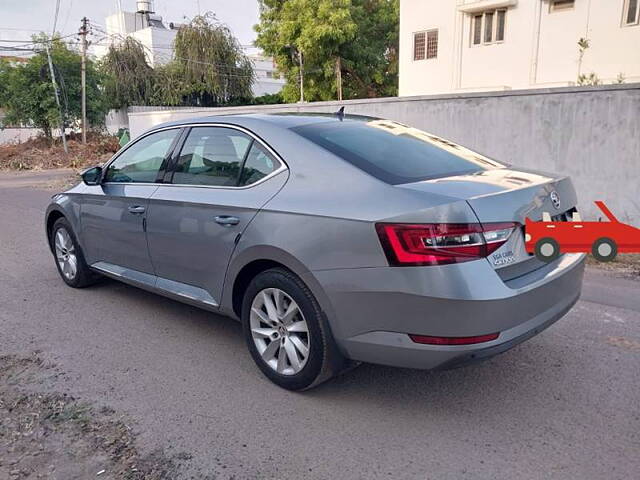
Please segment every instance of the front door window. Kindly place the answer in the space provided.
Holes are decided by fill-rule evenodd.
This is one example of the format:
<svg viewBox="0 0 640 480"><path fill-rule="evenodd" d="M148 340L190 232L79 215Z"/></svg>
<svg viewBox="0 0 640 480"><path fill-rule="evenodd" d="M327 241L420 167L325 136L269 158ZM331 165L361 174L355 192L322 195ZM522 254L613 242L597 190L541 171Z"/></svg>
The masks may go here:
<svg viewBox="0 0 640 480"><path fill-rule="evenodd" d="M136 142L119 155L108 167L105 173L104 182L151 183L156 182L158 174L170 148L180 130L176 128L157 132L149 135Z"/></svg>

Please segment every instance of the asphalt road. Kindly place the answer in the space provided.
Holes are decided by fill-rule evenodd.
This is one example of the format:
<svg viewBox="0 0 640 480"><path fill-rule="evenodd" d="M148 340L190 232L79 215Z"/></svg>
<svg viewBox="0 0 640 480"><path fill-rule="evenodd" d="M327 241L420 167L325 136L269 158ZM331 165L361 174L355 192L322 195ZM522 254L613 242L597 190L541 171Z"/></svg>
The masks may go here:
<svg viewBox="0 0 640 480"><path fill-rule="evenodd" d="M192 455L191 473L219 478L418 479L638 479L640 464L640 283L616 278L589 270L582 299L564 319L533 339L483 364L451 371L433 373L364 365L310 392L298 394L281 390L262 377L245 350L238 323L110 280L85 290L71 290L59 279L43 235L43 212L51 193L30 188L9 188L7 181L0 186L0 354L29 352L38 349L68 373L64 388L80 397L110 406L131 417L145 449L163 448Z"/></svg>

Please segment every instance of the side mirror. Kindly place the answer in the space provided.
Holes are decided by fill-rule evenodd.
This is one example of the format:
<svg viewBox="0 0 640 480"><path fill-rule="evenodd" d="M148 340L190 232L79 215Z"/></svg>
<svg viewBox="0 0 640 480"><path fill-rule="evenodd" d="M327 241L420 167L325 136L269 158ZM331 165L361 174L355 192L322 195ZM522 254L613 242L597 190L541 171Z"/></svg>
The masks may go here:
<svg viewBox="0 0 640 480"><path fill-rule="evenodd" d="M81 175L83 182L87 185L96 185L100 184L103 170L101 166L95 166L97 167L92 167L84 171Z"/></svg>

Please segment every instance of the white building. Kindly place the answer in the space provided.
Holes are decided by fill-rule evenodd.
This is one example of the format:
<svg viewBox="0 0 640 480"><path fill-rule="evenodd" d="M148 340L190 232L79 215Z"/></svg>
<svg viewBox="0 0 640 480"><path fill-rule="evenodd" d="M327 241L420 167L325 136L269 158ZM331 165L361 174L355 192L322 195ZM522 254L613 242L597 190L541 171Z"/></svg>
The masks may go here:
<svg viewBox="0 0 640 480"><path fill-rule="evenodd" d="M105 22L106 32L111 42L117 42L127 37L132 37L142 44L149 63L152 67L165 64L171 61L174 55L173 43L181 24L174 23L164 24L162 17L154 13L152 0L138 0L136 4L137 12L120 11L107 17ZM253 89L254 96L277 93L281 90L285 83L284 79L278 78L275 66L272 58L257 54L253 54L248 57L253 61L256 77ZM97 46L95 52L97 58L107 54L108 46Z"/></svg>
<svg viewBox="0 0 640 480"><path fill-rule="evenodd" d="M628 83L640 81L640 0L400 0L400 38L399 93L403 96L472 91L538 88L576 85L580 75L595 74L602 83L614 83L621 79ZM581 56L578 41L583 38L588 40L588 46Z"/></svg>
<svg viewBox="0 0 640 480"><path fill-rule="evenodd" d="M273 58L258 54L250 54L248 56L253 63L256 80L252 88L254 96L261 96L267 94L274 94L280 92L285 84L284 78L278 74Z"/></svg>
<svg viewBox="0 0 640 480"><path fill-rule="evenodd" d="M152 1L136 1L137 12L120 11L108 16L105 22L106 32L111 42L117 42L131 36L143 46L149 64L153 67L165 64L173 59L173 44L179 25L173 24L165 25L161 16L154 14ZM108 47L104 46L94 51L98 57L106 54Z"/></svg>

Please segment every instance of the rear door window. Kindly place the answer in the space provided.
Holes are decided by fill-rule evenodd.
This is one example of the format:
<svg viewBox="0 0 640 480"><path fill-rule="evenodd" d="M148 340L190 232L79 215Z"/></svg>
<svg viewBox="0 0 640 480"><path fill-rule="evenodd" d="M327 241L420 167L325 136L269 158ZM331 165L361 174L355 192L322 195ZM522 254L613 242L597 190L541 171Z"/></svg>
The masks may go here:
<svg viewBox="0 0 640 480"><path fill-rule="evenodd" d="M190 132L180 153L172 181L175 184L221 186L237 186L243 161L252 141L251 137L235 129L220 127L193 127Z"/></svg>
<svg viewBox="0 0 640 480"><path fill-rule="evenodd" d="M354 120L322 122L293 128L292 130L300 135L386 183L395 184L409 183L429 179L477 172L490 169L503 168L502 164L454 143L414 128L387 120L369 119L365 120Z"/></svg>

